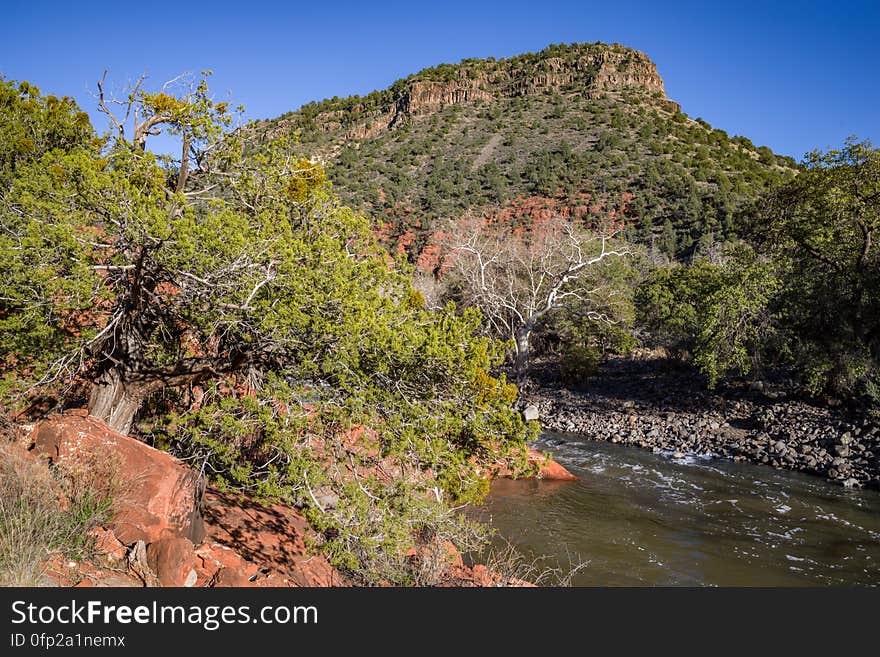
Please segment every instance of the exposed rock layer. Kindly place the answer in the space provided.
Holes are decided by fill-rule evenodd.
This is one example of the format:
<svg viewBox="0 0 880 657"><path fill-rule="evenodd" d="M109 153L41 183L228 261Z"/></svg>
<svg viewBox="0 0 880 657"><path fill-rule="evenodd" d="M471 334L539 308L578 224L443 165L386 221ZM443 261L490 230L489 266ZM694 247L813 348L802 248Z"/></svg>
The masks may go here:
<svg viewBox="0 0 880 657"><path fill-rule="evenodd" d="M204 536L204 528L200 511L200 503L204 485L200 475L170 455L110 429L104 422L86 415L85 411L74 411L59 415L55 415L39 423L31 433L34 453L57 461L89 467L93 460L114 461L121 489L117 498L112 530L122 542L129 544L139 540L149 543L168 537L183 537L197 544Z"/></svg>
<svg viewBox="0 0 880 657"><path fill-rule="evenodd" d="M314 124L325 133L345 130L346 139L367 139L415 118L427 116L449 106L552 93L581 93L591 99L607 94L635 93L647 101L677 112L681 106L667 98L664 84L655 64L642 52L621 46L595 43L551 47L540 53L503 59L464 60L459 65L445 65L424 71L397 82L388 90L340 104L334 100L318 103ZM273 133L287 130L288 119L264 123Z"/></svg>

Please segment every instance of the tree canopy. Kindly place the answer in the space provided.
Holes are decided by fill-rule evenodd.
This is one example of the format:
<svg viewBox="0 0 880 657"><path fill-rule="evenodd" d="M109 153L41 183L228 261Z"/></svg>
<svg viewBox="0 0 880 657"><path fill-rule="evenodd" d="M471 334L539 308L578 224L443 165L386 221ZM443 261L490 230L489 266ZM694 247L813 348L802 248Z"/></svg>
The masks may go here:
<svg viewBox="0 0 880 657"><path fill-rule="evenodd" d="M878 387L880 352L880 254L876 240L880 223L880 150L851 138L839 149L808 154L804 168L793 180L767 191L744 215L743 228L747 242L727 254L718 265L702 261L692 266L658 270L650 276L637 293L642 325L658 338L680 343L695 352L695 360L713 383L728 373L760 374L762 365L790 370L811 393L853 398L862 395L875 404L880 398Z"/></svg>
<svg viewBox="0 0 880 657"><path fill-rule="evenodd" d="M812 390L828 389L836 393L867 392L878 398L876 385L880 360L880 248L876 242L880 225L880 149L850 137L841 148L825 152L815 151L806 158L806 170L790 182L769 194L763 212L756 213L755 233L763 251L783 269L785 285L779 303L792 353Z"/></svg>
<svg viewBox="0 0 880 657"><path fill-rule="evenodd" d="M418 532L457 524L443 510L446 500L477 499L487 490L486 473L500 458L524 465L524 440L532 431L511 408L516 388L489 373L502 357L498 344L479 336L479 315L450 307L430 313L411 284L411 273L379 249L366 219L337 202L320 165L295 154L285 138L252 150L229 105L215 100L203 79L174 81L151 93L141 80L121 101L106 97L101 81L98 100L112 127L107 137L96 137L73 101L41 97L31 86L3 82L0 135L16 132L24 115L38 127L27 131L35 141L3 151L0 253L0 361L3 365L3 397L21 406L24 401L54 407L87 402L91 412L121 431L149 426L184 458L195 459L230 485L297 502L309 510L343 563L364 565L384 536L400 539L382 554L402 556ZM163 131L177 138L178 152L157 156L146 148L148 138ZM383 479L361 468L392 459L399 476ZM341 438L365 426L372 438L355 447ZM319 488L332 491L333 505L320 501ZM424 499L437 501L429 514Z"/></svg>

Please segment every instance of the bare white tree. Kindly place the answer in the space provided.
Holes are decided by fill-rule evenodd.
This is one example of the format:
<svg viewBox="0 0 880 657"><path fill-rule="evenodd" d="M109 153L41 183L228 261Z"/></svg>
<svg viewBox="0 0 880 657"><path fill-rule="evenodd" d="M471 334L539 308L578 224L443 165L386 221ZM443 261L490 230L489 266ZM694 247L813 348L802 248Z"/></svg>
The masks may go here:
<svg viewBox="0 0 880 657"><path fill-rule="evenodd" d="M516 351L515 368L520 379L527 372L532 334L539 322L554 310L577 307L587 320L612 322L602 302L606 285L599 274L600 264L610 258L620 258L632 254L631 250L617 238L617 229L591 230L568 218L556 217L525 229L489 224L481 219L468 219L455 224L446 238L448 272L461 300L480 309L493 334L513 339Z"/></svg>

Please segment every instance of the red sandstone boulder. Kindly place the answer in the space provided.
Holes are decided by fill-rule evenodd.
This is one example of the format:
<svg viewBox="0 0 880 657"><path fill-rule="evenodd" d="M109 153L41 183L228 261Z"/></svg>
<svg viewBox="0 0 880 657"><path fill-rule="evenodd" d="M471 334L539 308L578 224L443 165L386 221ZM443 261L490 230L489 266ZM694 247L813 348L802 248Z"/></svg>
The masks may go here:
<svg viewBox="0 0 880 657"><path fill-rule="evenodd" d="M127 546L120 541L113 532L102 527L98 527L89 532L94 539L94 547L97 553L103 555L114 562L120 562L124 560L127 554Z"/></svg>
<svg viewBox="0 0 880 657"><path fill-rule="evenodd" d="M561 481L575 481L579 478L570 472L560 464L534 449L529 448L528 456L530 464L539 464L539 470L537 478L546 480Z"/></svg>
<svg viewBox="0 0 880 657"><path fill-rule="evenodd" d="M164 587L191 587L195 585L197 580L197 573L195 567L195 556L193 544L187 538L173 537L168 537L150 544L146 549L147 562L152 571L156 574L159 584Z"/></svg>
<svg viewBox="0 0 880 657"><path fill-rule="evenodd" d="M69 412L51 417L36 424L31 433L33 451L55 462L71 464L92 462L96 456L114 458L119 468L118 477L123 487L114 500L115 515L111 525L112 532L123 544L130 545L140 540L150 544L166 537L186 538L197 544L204 536L204 527L200 509L203 482L201 476L170 455L155 449L131 437L118 433L96 418L83 416L83 412Z"/></svg>
<svg viewBox="0 0 880 657"><path fill-rule="evenodd" d="M530 464L538 466L538 471L534 478L550 481L575 481L579 478L573 474L561 465L545 455L532 448L528 448L528 460ZM512 477L511 471L505 464L492 473L492 477Z"/></svg>

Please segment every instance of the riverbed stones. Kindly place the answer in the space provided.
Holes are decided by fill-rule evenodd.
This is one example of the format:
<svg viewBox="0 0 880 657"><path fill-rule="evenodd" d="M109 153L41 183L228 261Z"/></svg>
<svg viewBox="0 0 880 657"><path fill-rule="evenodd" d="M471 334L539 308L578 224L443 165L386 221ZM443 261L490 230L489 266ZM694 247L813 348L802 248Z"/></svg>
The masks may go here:
<svg viewBox="0 0 880 657"><path fill-rule="evenodd" d="M799 399L790 392L774 401L765 394L772 384L764 383L764 393L757 394L746 385L729 385L711 393L705 392L705 384L694 371L646 361L619 359L605 363L586 389L569 390L548 382L532 388L525 395L528 405L540 409L541 422L545 429L583 434L587 438L637 446L669 454L677 458L690 454L711 454L821 475L840 483L853 479L862 487L880 487L880 429L873 422L855 415L844 406L832 407Z"/></svg>
<svg viewBox="0 0 880 657"><path fill-rule="evenodd" d="M849 447L845 445L836 445L834 448L835 453L840 457L847 457L851 455L851 451Z"/></svg>

